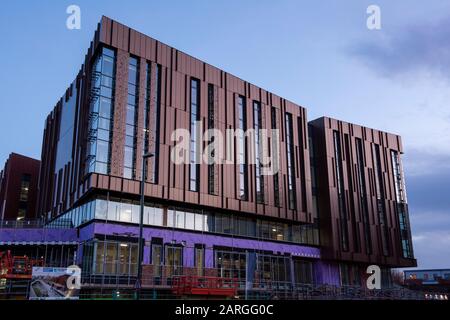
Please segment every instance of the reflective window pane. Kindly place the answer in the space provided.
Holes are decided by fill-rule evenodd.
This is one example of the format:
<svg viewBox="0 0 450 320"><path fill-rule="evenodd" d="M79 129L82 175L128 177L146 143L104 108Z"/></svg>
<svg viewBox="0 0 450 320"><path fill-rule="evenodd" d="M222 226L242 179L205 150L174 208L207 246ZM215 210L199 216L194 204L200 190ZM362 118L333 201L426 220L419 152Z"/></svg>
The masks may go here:
<svg viewBox="0 0 450 320"><path fill-rule="evenodd" d="M99 116L105 118L110 119L111 117L111 100L107 98L101 96L100 101Z"/></svg>
<svg viewBox="0 0 450 320"><path fill-rule="evenodd" d="M195 229L195 217L194 213L188 212L186 212L186 229L193 230Z"/></svg>
<svg viewBox="0 0 450 320"><path fill-rule="evenodd" d="M109 144L108 142L100 140L98 140L97 143L97 149L96 156L96 160L102 162L108 162Z"/></svg>
<svg viewBox="0 0 450 320"><path fill-rule="evenodd" d="M110 57L106 56L103 56L102 71L102 73L110 77L113 77L114 73L114 59Z"/></svg>

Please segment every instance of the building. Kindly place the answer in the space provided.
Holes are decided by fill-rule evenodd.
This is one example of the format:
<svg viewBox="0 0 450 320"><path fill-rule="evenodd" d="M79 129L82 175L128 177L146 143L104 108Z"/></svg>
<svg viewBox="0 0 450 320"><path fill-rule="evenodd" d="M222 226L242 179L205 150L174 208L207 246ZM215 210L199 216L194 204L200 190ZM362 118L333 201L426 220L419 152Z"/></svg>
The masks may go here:
<svg viewBox="0 0 450 320"><path fill-rule="evenodd" d="M330 118L324 117L310 122L310 136L315 156L314 166L317 179L315 191L319 199L321 251L323 259L340 262L341 281L348 283L358 283L361 273L365 272L365 266L373 264L388 267L407 267L416 264L413 253L406 192L401 159L403 148L400 136Z"/></svg>
<svg viewBox="0 0 450 320"><path fill-rule="evenodd" d="M308 123L305 108L140 33L106 17L102 18L78 75L46 119L44 131L39 189L38 212L50 227L70 224L77 229L78 250L74 256L83 271L83 284L93 292L107 288L133 288L138 263L140 200L143 161L146 161L143 260L143 287L162 295L174 285L174 276L207 276L239 282L239 288L254 292L285 291L306 285L361 286L366 276L365 269L369 264L379 264L385 275L384 285L389 282L389 268L399 266L415 266L410 239L407 208L399 155L402 151L400 137L326 118ZM205 143L200 135L206 129L242 129L235 136L225 136L225 144L231 147L221 156L235 159L233 163L213 164L195 161ZM171 157L178 144L172 138L173 130L181 128L190 133L188 163L175 163ZM261 152L267 144L271 155L279 154L279 170L270 175L264 174L265 166ZM268 137L241 133L248 129L274 129L280 134ZM365 188L357 184L360 170L364 171ZM356 150L365 151L365 162L359 161ZM376 150L376 163L371 156L372 145ZM332 147L335 140L338 151L335 155ZM371 242L370 248L364 244L368 238ZM143 153L153 156L144 160Z"/></svg>
<svg viewBox="0 0 450 320"><path fill-rule="evenodd" d="M4 168L0 173L0 221L11 221L32 220L36 218L37 185L38 185L40 161L15 153L11 153L5 164Z"/></svg>

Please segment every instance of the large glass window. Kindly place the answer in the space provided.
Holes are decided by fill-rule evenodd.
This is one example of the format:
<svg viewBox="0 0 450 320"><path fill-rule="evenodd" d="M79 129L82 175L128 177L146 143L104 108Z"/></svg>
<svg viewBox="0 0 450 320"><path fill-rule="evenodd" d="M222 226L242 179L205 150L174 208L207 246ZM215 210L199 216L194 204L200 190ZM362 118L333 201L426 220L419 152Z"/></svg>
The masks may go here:
<svg viewBox="0 0 450 320"><path fill-rule="evenodd" d="M215 125L214 123L215 119L214 100L214 84L208 84L208 129L210 130L214 129ZM209 156L210 156L208 167L208 194L216 194L215 179L215 165L214 163L215 151L212 151ZM209 143L212 144L214 143L214 138L212 135L209 139Z"/></svg>
<svg viewBox="0 0 450 320"><path fill-rule="evenodd" d="M261 104L255 100L253 103L254 125L254 130L255 130L254 134L255 154L255 176L256 182L255 180L256 192L256 201L259 203L264 203L264 179L261 172L262 170L261 156L262 150L261 132L262 126L262 117Z"/></svg>
<svg viewBox="0 0 450 320"><path fill-rule="evenodd" d="M152 71L151 62L147 62L146 71L145 105L143 126L144 134L143 152L146 154L151 152L154 156L150 158L147 158L143 161L147 161L146 181L148 180L152 183L157 183L158 179L159 143L159 130L160 126L159 119L160 115L161 79L161 69L160 65L156 65L155 72L155 78L153 100L152 99L151 91L152 77ZM153 110L151 109L153 105Z"/></svg>
<svg viewBox="0 0 450 320"><path fill-rule="evenodd" d="M178 275L182 275L183 263L183 247L179 246L171 245L165 245L165 265L168 277L169 276Z"/></svg>
<svg viewBox="0 0 450 320"><path fill-rule="evenodd" d="M163 263L162 244L154 242L152 243L151 256L152 257L151 262L154 268L154 274L157 278L158 277L162 275L162 267L161 267Z"/></svg>
<svg viewBox="0 0 450 320"><path fill-rule="evenodd" d="M367 197L366 186L364 158L364 152L363 143L360 138L356 138L356 153L357 159L358 181L359 188L360 202L361 212L364 230L364 238L366 249L366 254L372 254L372 249L371 232L370 227Z"/></svg>
<svg viewBox="0 0 450 320"><path fill-rule="evenodd" d="M401 168L401 162L399 152L392 150L391 153L392 169L395 189L396 199L396 210L398 218L400 230L400 241L402 250L402 254L404 258L412 258L413 256L411 242L411 236L409 224L408 209L405 189L402 169Z"/></svg>
<svg viewBox="0 0 450 320"><path fill-rule="evenodd" d="M247 130L246 113L246 102L245 97L239 95L237 109L238 113L238 127L239 131L238 140L238 150L239 158L238 156L239 164L239 196L241 200L248 200L248 174L246 156L247 158L247 147L245 137L245 131Z"/></svg>
<svg viewBox="0 0 450 320"><path fill-rule="evenodd" d="M275 288L282 289L286 288L291 285L290 262L290 258L286 256L276 255L264 253L257 253L257 259L255 279L262 285L269 284Z"/></svg>
<svg viewBox="0 0 450 320"><path fill-rule="evenodd" d="M318 238L312 233L315 229L313 224L291 224L275 221L215 212L207 212L174 208L169 207L165 214L165 209L154 204L145 203L143 220L145 225L166 227L230 235L263 239L274 241L283 241L318 245ZM76 227L93 219L138 224L140 215L140 204L129 200L113 198L113 200L97 199L86 203L62 215L50 222L49 226L62 224L68 220Z"/></svg>
<svg viewBox="0 0 450 320"><path fill-rule="evenodd" d="M186 212L186 229L193 230L195 229L195 214L190 212Z"/></svg>
<svg viewBox="0 0 450 320"><path fill-rule="evenodd" d="M111 134L113 118L115 75L115 64L116 62L115 51L105 47L101 50L93 64L91 76L91 87L89 97L89 125L86 163L86 167L89 172L95 172L104 174L108 174L110 169L110 164Z"/></svg>
<svg viewBox="0 0 450 320"><path fill-rule="evenodd" d="M285 127L286 135L287 169L288 191L288 207L291 211L296 209L296 190L295 167L295 158L293 130L293 122L291 113L286 113L285 118L286 125Z"/></svg>
<svg viewBox="0 0 450 320"><path fill-rule="evenodd" d="M203 245L196 245L195 248L195 265L196 271L198 276L203 276L204 274L204 259L205 261L204 252L205 250Z"/></svg>
<svg viewBox="0 0 450 320"><path fill-rule="evenodd" d="M102 73L106 76L112 78L114 77L115 61L115 53L114 51L107 48L103 48L103 54ZM101 79L103 83L111 84L111 83L107 77L105 80ZM108 87L112 87L110 84Z"/></svg>
<svg viewBox="0 0 450 320"><path fill-rule="evenodd" d="M93 249L83 253L83 261L85 256L91 254L93 255L93 259L87 259L92 261L92 266L93 274L124 275L135 275L137 271L137 244L128 242L108 241L103 241L93 240Z"/></svg>
<svg viewBox="0 0 450 320"><path fill-rule="evenodd" d="M234 278L242 284L245 282L246 276L246 252L240 252L223 249L214 249L215 259L215 268L218 269L219 276L223 278Z"/></svg>
<svg viewBox="0 0 450 320"><path fill-rule="evenodd" d="M28 207L29 189L30 189L31 175L29 174L23 174L21 178L20 190L19 199L19 208L17 218L17 220L23 220L26 216Z"/></svg>
<svg viewBox="0 0 450 320"><path fill-rule="evenodd" d="M341 263L339 266L340 275L341 283L342 286L360 286L361 284L361 272L360 268L356 265L353 265L345 263Z"/></svg>
<svg viewBox="0 0 450 320"><path fill-rule="evenodd" d="M357 214L355 204L355 200L353 196L348 198L349 211L349 215L351 222L353 241L353 251L360 253L361 251L360 231L359 226L357 220ZM349 134L345 133L344 136L344 149L346 161L347 179L349 194L353 195L355 191L354 183L353 178L353 171L354 171L352 159L352 154L350 138Z"/></svg>
<svg viewBox="0 0 450 320"><path fill-rule="evenodd" d="M316 155L316 151L314 147L315 143L313 142L315 138L314 135L315 133L313 127L310 125L308 125L308 139L310 162L311 181L312 197L312 215L313 219L312 232L314 238L313 243L319 243L319 209L318 188L317 175L316 162L317 164Z"/></svg>
<svg viewBox="0 0 450 320"><path fill-rule="evenodd" d="M294 269L295 283L298 284L312 284L313 282L313 268L312 263L313 262L304 260L294 259L293 261Z"/></svg>
<svg viewBox="0 0 450 320"><path fill-rule="evenodd" d="M124 170L123 177L130 179L135 179L136 175L135 167L136 163L136 153L137 121L138 103L139 97L138 93L139 83L139 59L130 56L128 66L128 97L127 101L126 124L124 155Z"/></svg>
<svg viewBox="0 0 450 320"><path fill-rule="evenodd" d="M30 189L30 187L31 175L27 174L23 174L22 177L22 179L20 181L20 191L19 200L22 201L28 201L28 196Z"/></svg>
<svg viewBox="0 0 450 320"><path fill-rule="evenodd" d="M333 131L334 147L334 157L335 167L338 198L339 210L340 232L341 246L343 251L348 251L348 234L347 213L345 201L345 195L343 175L342 166L342 155L341 144L339 135L339 131Z"/></svg>
<svg viewBox="0 0 450 320"><path fill-rule="evenodd" d="M199 188L200 150L198 150L198 141L199 129L197 126L200 119L200 84L199 80L191 78L191 101L190 134L190 154L189 189L191 191L199 191Z"/></svg>
<svg viewBox="0 0 450 320"><path fill-rule="evenodd" d="M383 176L380 159L380 150L379 145L373 144L372 152L374 161L374 170L376 195L377 203L377 207L378 217L380 222L381 236L382 251L385 256L389 255L389 241L387 221L385 203Z"/></svg>
<svg viewBox="0 0 450 320"><path fill-rule="evenodd" d="M274 193L274 203L277 208L281 205L280 200L279 176L279 175L278 171L275 171L277 172L273 175ZM272 137L272 159L278 159L278 155L279 151L278 149L279 143L276 139L278 137L274 134ZM274 131L273 130L274 133L277 128L277 112L275 107L271 107L271 127ZM278 169L278 162L274 164Z"/></svg>
<svg viewBox="0 0 450 320"><path fill-rule="evenodd" d="M144 210L144 219L149 219L143 221L149 221L147 222L149 225L162 226L163 224L163 215L164 213L162 208L152 207L145 207Z"/></svg>

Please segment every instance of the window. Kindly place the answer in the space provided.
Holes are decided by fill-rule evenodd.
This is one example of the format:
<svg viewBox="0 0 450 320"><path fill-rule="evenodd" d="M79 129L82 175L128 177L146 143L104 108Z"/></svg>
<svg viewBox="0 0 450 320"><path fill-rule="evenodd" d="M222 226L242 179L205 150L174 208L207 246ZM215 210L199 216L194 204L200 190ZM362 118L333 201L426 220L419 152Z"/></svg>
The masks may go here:
<svg viewBox="0 0 450 320"><path fill-rule="evenodd" d="M111 100L110 98L100 97L100 103L99 112L99 116L105 119L110 119L111 117L112 106L111 105ZM110 127L106 128L109 129L109 128Z"/></svg>
<svg viewBox="0 0 450 320"><path fill-rule="evenodd" d="M310 158L311 185L312 189L312 203L313 223L312 228L313 238L312 243L319 243L319 209L318 188L318 184L316 170L317 172L316 165L316 152L314 146L314 138L315 140L314 133L315 135L314 128L310 125L308 125L308 139Z"/></svg>
<svg viewBox="0 0 450 320"><path fill-rule="evenodd" d="M186 229L193 230L195 229L195 214L190 212L186 212Z"/></svg>
<svg viewBox="0 0 450 320"><path fill-rule="evenodd" d="M361 138L356 138L356 152L357 160L358 180L360 200L362 219L364 230L364 235L366 250L367 255L372 253L371 233L369 218L366 187L365 174L364 157L363 144Z"/></svg>
<svg viewBox="0 0 450 320"><path fill-rule="evenodd" d="M119 262L119 274L129 274L129 267L128 262L130 258L130 251L129 244L125 243L120 243L118 248L119 250L118 256Z"/></svg>
<svg viewBox="0 0 450 320"><path fill-rule="evenodd" d="M353 251L360 253L361 251L360 234L360 230L357 221L356 211L354 197L350 197L348 200L352 230L353 240ZM345 155L347 167L346 166L347 172L347 179L349 191L350 194L353 195L355 190L353 189L355 188L353 179L353 164L351 156L352 152L351 148L351 144L349 135L345 133L344 136L344 143Z"/></svg>
<svg viewBox="0 0 450 320"><path fill-rule="evenodd" d="M162 242L158 241L159 239L157 240L152 240L151 255L151 262L153 266L154 270L154 276L159 277L162 275L162 265L163 261L162 246Z"/></svg>
<svg viewBox="0 0 450 320"><path fill-rule="evenodd" d="M280 207L281 203L280 202L280 196L279 179L279 175L278 171L273 175L274 193L274 203L276 207ZM278 151L278 146L277 135L274 134L272 137L272 159L278 159L279 149ZM271 128L274 130L278 129L277 128L277 116L276 112L277 112L275 107L271 107ZM276 168L278 168L278 163L276 163Z"/></svg>
<svg viewBox="0 0 450 320"><path fill-rule="evenodd" d="M245 139L245 131L247 130L246 117L246 102L244 96L238 96L238 124L239 134L238 138L239 170L239 183L240 187L239 192L239 196L241 200L248 200L248 175L246 161L247 151L247 147Z"/></svg>
<svg viewBox="0 0 450 320"><path fill-rule="evenodd" d="M204 259L205 261L204 252L205 250L203 245L195 245L195 266L197 274L197 276L203 276L204 274Z"/></svg>
<svg viewBox="0 0 450 320"><path fill-rule="evenodd" d="M286 136L287 168L288 190L288 207L291 211L296 209L296 196L295 166L293 135L293 129L292 116L290 113L286 113L285 118L286 125L285 132Z"/></svg>
<svg viewBox="0 0 450 320"><path fill-rule="evenodd" d="M143 149L144 154L151 152L155 155L150 158L146 158L147 167L145 180L156 184L158 180L159 144L159 137L160 125L159 121L160 113L161 87L161 66L157 64L155 70L155 84L153 97L151 93L152 73L151 62L147 62L146 71L145 107L143 121L144 138ZM152 105L154 109L152 110Z"/></svg>
<svg viewBox="0 0 450 320"><path fill-rule="evenodd" d="M133 158L134 152L132 147L125 146L124 155L124 166L127 167L131 167L133 164Z"/></svg>
<svg viewBox="0 0 450 320"><path fill-rule="evenodd" d="M144 137L143 148L143 154L149 153L150 135L150 130L151 108L151 63L147 62L146 70L145 97L145 106L143 124ZM148 177L148 173L146 173L145 181ZM147 159L143 160L146 161Z"/></svg>
<svg viewBox="0 0 450 320"><path fill-rule="evenodd" d="M255 182L256 188L256 201L259 203L264 203L264 179L261 172L262 169L261 156L262 151L261 148L262 145L261 138L262 121L262 117L261 104L255 100L253 103L254 125L254 130L255 130L254 134L255 154L255 174L256 184Z"/></svg>
<svg viewBox="0 0 450 320"><path fill-rule="evenodd" d="M110 49L108 49L104 48L103 55L102 73L106 76L110 78L109 79L113 77L114 75L115 56L114 53L111 55L113 56L109 56L105 54L105 51ZM104 82L108 83L108 81L101 81ZM110 51L113 52L113 51L111 49ZM111 85L108 86L111 87Z"/></svg>
<svg viewBox="0 0 450 320"><path fill-rule="evenodd" d="M208 129L210 130L214 129L215 125L214 123L215 119L214 100L214 84L208 84ZM215 156L214 151L211 151L210 156L208 167L208 194L216 194L215 185L215 163L214 158ZM209 143L212 144L214 143L214 138L212 135L209 139Z"/></svg>
<svg viewBox="0 0 450 320"><path fill-rule="evenodd" d="M186 227L185 222L185 212L183 211L177 211L179 210L175 211L175 227L183 229Z"/></svg>
<svg viewBox="0 0 450 320"><path fill-rule="evenodd" d="M412 258L413 256L411 245L411 239L409 223L407 203L402 170L401 169L401 162L399 153L397 151L391 150L391 155L393 176L395 188L396 198L396 210L398 218L400 230L400 239L402 250L402 254L404 258Z"/></svg>
<svg viewBox="0 0 450 320"><path fill-rule="evenodd" d="M110 132L108 130L98 129L98 139L105 141L108 141L110 137L109 138Z"/></svg>
<svg viewBox="0 0 450 320"><path fill-rule="evenodd" d="M309 261L293 259L295 282L297 284L312 284L313 282L313 270L312 263Z"/></svg>
<svg viewBox="0 0 450 320"><path fill-rule="evenodd" d="M85 161L88 172L95 172L104 174L108 174L110 169L110 154L111 144L110 133L113 121L114 107L115 67L116 62L115 51L105 47L103 47L93 63L91 78L91 86L89 96L89 120L88 143L88 153Z"/></svg>
<svg viewBox="0 0 450 320"><path fill-rule="evenodd" d="M124 170L123 177L130 179L135 179L136 177L135 167L136 161L136 147L137 125L138 99L139 75L139 63L138 59L130 56L128 66L128 94L126 118L125 146L124 149Z"/></svg>
<svg viewBox="0 0 450 320"><path fill-rule="evenodd" d="M104 163L108 162L109 150L109 141L97 140L97 160Z"/></svg>
<svg viewBox="0 0 450 320"><path fill-rule="evenodd" d="M403 178L403 173L401 167L400 155L397 151L391 150L391 157L393 174L395 190L396 198L397 203L406 203L406 196L404 183Z"/></svg>
<svg viewBox="0 0 450 320"><path fill-rule="evenodd" d="M93 252L95 253L94 258L92 262L93 266L93 273L96 274L119 275L135 275L137 272L137 259L138 251L137 244L128 242L104 241L100 241L94 240L94 248Z"/></svg>
<svg viewBox="0 0 450 320"><path fill-rule="evenodd" d="M182 275L183 261L183 248L179 246L171 245L165 245L165 265L167 268L167 275L169 276L178 275Z"/></svg>
<svg viewBox="0 0 450 320"><path fill-rule="evenodd" d="M380 222L381 233L382 251L385 256L389 255L388 231L386 213L384 198L385 199L384 193L383 180L383 176L380 159L380 150L379 145L373 144L372 152L374 161L374 171L376 192L377 206L378 217Z"/></svg>
<svg viewBox="0 0 450 320"><path fill-rule="evenodd" d="M346 210L344 184L342 166L342 152L340 139L338 131L333 131L334 147L334 158L335 166L336 182L338 197L339 212L340 230L340 237L341 247L343 251L348 251L348 245L349 247L348 238L347 211Z"/></svg>
<svg viewBox="0 0 450 320"><path fill-rule="evenodd" d="M257 280L262 286L269 282L273 288L283 289L290 285L291 280L291 276L290 271L291 270L289 257L285 256L284 256L265 253L261 254L257 254L257 259L256 263L257 269Z"/></svg>
<svg viewBox="0 0 450 320"><path fill-rule="evenodd" d="M233 232L232 227L233 229L232 222L231 224L232 217L228 216L229 215L224 215L222 218L222 228L223 233L228 234L232 234Z"/></svg>
<svg viewBox="0 0 450 320"><path fill-rule="evenodd" d="M199 132L197 126L200 119L200 85L199 80L191 78L191 100L190 135L191 136L190 141L190 180L189 187L190 191L199 191L199 158L200 152L197 145Z"/></svg>
<svg viewBox="0 0 450 320"><path fill-rule="evenodd" d="M215 249L215 268L218 268L219 276L223 278L233 278L238 279L239 282L244 282L246 278L246 253L244 252L233 251L224 249Z"/></svg>
<svg viewBox="0 0 450 320"><path fill-rule="evenodd" d="M19 199L21 200L19 201L23 201L27 202L28 200L29 190L30 186L31 176L30 174L23 174L21 180L20 195Z"/></svg>
<svg viewBox="0 0 450 320"><path fill-rule="evenodd" d="M343 286L360 286L361 284L361 276L360 269L357 265L353 265L344 263L340 263L339 266L341 282L342 287Z"/></svg>
<svg viewBox="0 0 450 320"><path fill-rule="evenodd" d="M318 240L312 236L312 225L301 225L297 223L285 223L277 221L241 216L229 213L225 214L217 212L206 212L198 210L187 211L171 207L167 208L167 219L164 219L164 209L150 203L145 203L143 225L151 225L213 233L225 234L232 236L239 236L276 241L283 241L318 245ZM116 221L135 224L139 223L140 207L138 202L122 199L105 200L101 197L67 212L53 221L59 225L70 222L76 227L93 219L98 219L112 222Z"/></svg>
<svg viewBox="0 0 450 320"><path fill-rule="evenodd" d="M145 213L148 217L148 223L149 225L162 226L163 224L163 209L161 208L149 207L145 207Z"/></svg>

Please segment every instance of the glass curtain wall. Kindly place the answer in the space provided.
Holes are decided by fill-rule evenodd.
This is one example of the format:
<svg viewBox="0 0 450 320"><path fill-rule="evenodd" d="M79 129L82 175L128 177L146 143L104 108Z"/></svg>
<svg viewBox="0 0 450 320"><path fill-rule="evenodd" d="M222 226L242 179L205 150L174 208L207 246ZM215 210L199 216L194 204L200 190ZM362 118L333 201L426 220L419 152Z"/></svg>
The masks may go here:
<svg viewBox="0 0 450 320"><path fill-rule="evenodd" d="M123 177L129 179L136 179L136 169L135 171L137 152L136 153L137 133L138 104L139 96L139 59L130 56L128 66L128 94L127 99L126 122L124 156L124 168Z"/></svg>
<svg viewBox="0 0 450 320"><path fill-rule="evenodd" d="M89 98L89 124L86 166L88 172L95 172L107 175L110 171L110 163L111 143L114 108L115 65L116 61L115 51L105 47L104 46L94 62L91 77L91 88Z"/></svg>
<svg viewBox="0 0 450 320"><path fill-rule="evenodd" d="M166 227L185 230L222 234L275 241L280 241L314 245L318 245L317 231L314 224L294 224L262 219L258 219L227 214L198 211L174 208L166 208L153 204L146 204L144 208L144 225ZM139 224L140 208L139 203L125 200L112 200L96 199L71 210L61 215L49 223L47 227L64 225L77 227L94 219L115 222L121 222Z"/></svg>

